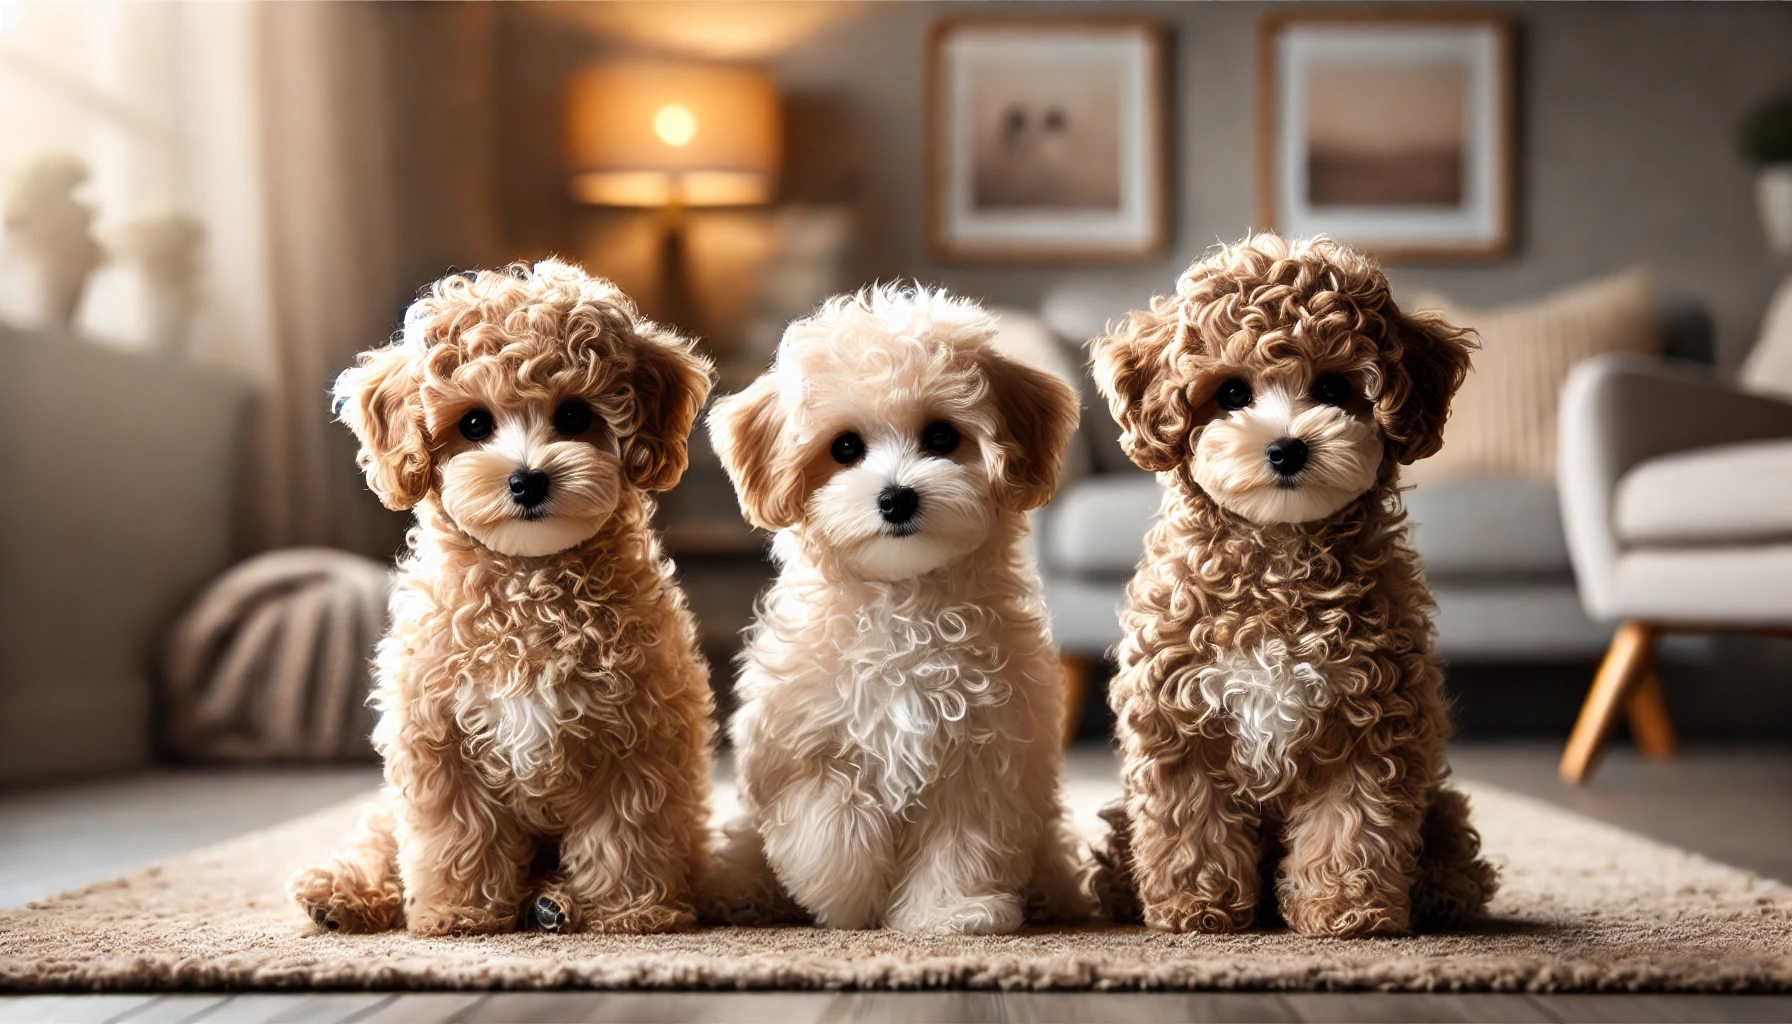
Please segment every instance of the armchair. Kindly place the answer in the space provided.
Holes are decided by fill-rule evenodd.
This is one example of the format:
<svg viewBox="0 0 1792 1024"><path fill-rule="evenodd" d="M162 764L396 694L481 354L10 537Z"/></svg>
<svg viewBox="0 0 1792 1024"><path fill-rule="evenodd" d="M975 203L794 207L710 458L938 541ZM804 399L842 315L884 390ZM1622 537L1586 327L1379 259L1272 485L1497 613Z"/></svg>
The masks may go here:
<svg viewBox="0 0 1792 1024"><path fill-rule="evenodd" d="M1561 775L1575 784L1590 778L1620 712L1627 712L1639 746L1649 756L1671 756L1676 742L1652 667L1655 643L1664 634L1738 632L1792 636L1792 400L1750 392L1697 367L1625 356L1605 356L1577 365L1564 387L1560 415L1558 481L1566 538L1581 601L1590 618L1620 623L1595 677L1560 763Z"/></svg>

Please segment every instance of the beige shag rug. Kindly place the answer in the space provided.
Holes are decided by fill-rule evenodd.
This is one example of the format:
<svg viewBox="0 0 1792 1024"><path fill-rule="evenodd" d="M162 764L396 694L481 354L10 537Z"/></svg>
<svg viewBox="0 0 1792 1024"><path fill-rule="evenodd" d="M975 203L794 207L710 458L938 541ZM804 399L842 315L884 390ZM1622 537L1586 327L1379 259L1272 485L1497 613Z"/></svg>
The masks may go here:
<svg viewBox="0 0 1792 1024"><path fill-rule="evenodd" d="M840 932L806 928L720 929L653 937L511 935L502 937L420 940L402 934L347 936L316 931L284 900L281 883L297 864L323 856L354 824L357 801L44 902L0 912L0 991L147 989L764 988L1254 989L1792 991L1792 888L1502 790L1466 783L1489 853L1504 873L1491 921L1471 932L1381 940L1317 940L1277 931L1226 937L1170 936L1128 927L1051 928L997 938L913 938L882 932ZM1086 782L1070 787L1080 828L1094 830L1093 811L1111 792Z"/></svg>

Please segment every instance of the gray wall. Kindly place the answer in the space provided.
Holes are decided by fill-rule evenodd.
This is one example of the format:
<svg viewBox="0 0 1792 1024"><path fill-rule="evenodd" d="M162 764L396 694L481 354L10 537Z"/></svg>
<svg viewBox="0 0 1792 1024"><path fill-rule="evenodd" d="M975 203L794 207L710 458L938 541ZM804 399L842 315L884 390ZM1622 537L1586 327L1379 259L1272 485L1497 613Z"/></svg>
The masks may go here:
<svg viewBox="0 0 1792 1024"><path fill-rule="evenodd" d="M1144 290L1169 288L1179 270L1217 240L1237 238L1250 227L1255 207L1254 44L1265 6L1247 3L907 3L836 8L797 38L755 55L774 64L790 100L790 197L850 202L862 214L862 277L916 276L1007 304L1031 305L1066 272L1119 277ZM1694 293L1709 304L1718 324L1720 358L1733 365L1747 348L1773 286L1790 268L1767 251L1754 215L1750 169L1735 150L1736 121L1751 104L1792 84L1792 4L1621 4L1504 4L1520 28L1520 151L1518 241L1511 257L1475 265L1394 267L1400 287L1436 289L1470 304L1515 301L1629 266L1646 265L1669 287ZM1174 228L1168 254L1149 265L1066 268L936 263L927 250L924 218L924 53L928 26L944 16L1092 13L1143 14L1173 27ZM684 37L700 40L713 4L667 4L631 17L560 4L503 7L497 31L500 120L497 206L516 252L556 250L584 256L641 285L650 227L623 215L581 208L566 200L558 158L558 89L567 69L614 50L678 50ZM655 26L646 39L615 28L631 22ZM766 19L793 18L767 8Z"/></svg>

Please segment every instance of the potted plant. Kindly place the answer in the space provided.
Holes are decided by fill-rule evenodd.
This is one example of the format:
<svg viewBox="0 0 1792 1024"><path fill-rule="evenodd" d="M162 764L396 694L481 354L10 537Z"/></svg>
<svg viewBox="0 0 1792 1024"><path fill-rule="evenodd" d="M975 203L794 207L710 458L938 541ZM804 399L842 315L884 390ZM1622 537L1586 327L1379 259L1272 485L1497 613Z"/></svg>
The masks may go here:
<svg viewBox="0 0 1792 1024"><path fill-rule="evenodd" d="M1783 253L1792 253L1792 94L1786 94L1769 100L1754 110L1744 122L1742 136L1743 151L1757 166L1756 193L1765 231L1774 249Z"/></svg>

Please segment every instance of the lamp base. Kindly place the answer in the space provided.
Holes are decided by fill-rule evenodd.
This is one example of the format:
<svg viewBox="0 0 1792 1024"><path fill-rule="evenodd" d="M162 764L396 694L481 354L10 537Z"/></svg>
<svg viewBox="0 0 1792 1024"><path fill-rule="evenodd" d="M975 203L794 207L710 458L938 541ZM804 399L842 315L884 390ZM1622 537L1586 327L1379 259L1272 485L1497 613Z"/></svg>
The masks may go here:
<svg viewBox="0 0 1792 1024"><path fill-rule="evenodd" d="M671 203L662 208L658 303L660 320L689 334L699 335L689 284L686 233L686 220L683 203Z"/></svg>

